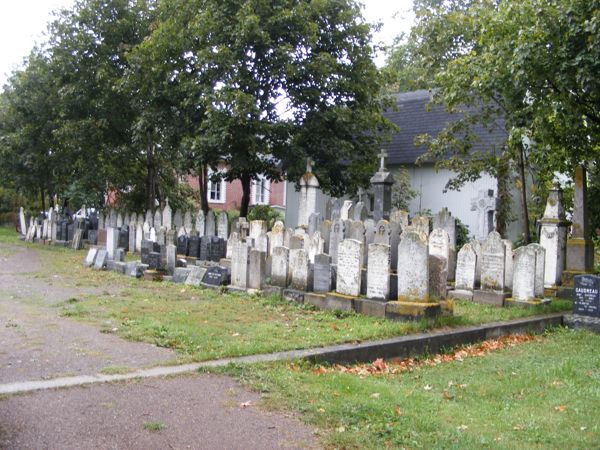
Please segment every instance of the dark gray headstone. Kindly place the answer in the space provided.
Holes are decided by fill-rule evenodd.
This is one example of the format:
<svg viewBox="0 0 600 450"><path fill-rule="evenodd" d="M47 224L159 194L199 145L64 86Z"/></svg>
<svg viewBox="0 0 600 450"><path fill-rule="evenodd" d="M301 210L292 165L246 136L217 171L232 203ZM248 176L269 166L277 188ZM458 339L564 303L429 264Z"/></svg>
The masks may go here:
<svg viewBox="0 0 600 450"><path fill-rule="evenodd" d="M573 310L574 314L582 315L600 318L600 277L595 275L576 275L574 279Z"/></svg>
<svg viewBox="0 0 600 450"><path fill-rule="evenodd" d="M148 260L148 263L149 269L154 270L160 270L161 266L161 256L160 252L159 252L151 251L153 252L149 252L147 260Z"/></svg>
<svg viewBox="0 0 600 450"><path fill-rule="evenodd" d="M188 255L192 257L198 258L200 253L200 238L197 236L191 236L189 239L188 251Z"/></svg>
<svg viewBox="0 0 600 450"><path fill-rule="evenodd" d="M88 230L88 239L90 244L92 245L96 245L97 243L98 231L96 230Z"/></svg>
<svg viewBox="0 0 600 450"><path fill-rule="evenodd" d="M209 268L205 273L202 279L202 283L208 285L216 286L225 285L229 285L229 273L227 268L218 266Z"/></svg>
<svg viewBox="0 0 600 450"><path fill-rule="evenodd" d="M173 275L172 281L176 283L185 283L191 271L191 268L177 267L179 268L175 268Z"/></svg>
<svg viewBox="0 0 600 450"><path fill-rule="evenodd" d="M182 235L177 238L176 252L180 255L188 255L188 251L189 239L186 235Z"/></svg>
<svg viewBox="0 0 600 450"><path fill-rule="evenodd" d="M332 288L331 257L325 254L315 254L313 277L313 288L314 292L330 292Z"/></svg>

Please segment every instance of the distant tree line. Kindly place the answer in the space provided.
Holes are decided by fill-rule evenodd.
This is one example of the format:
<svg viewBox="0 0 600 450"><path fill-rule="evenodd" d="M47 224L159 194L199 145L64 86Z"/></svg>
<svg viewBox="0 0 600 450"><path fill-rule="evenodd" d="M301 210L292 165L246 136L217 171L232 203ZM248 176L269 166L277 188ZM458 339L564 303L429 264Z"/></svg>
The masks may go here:
<svg viewBox="0 0 600 450"><path fill-rule="evenodd" d="M308 156L315 161L315 170L325 191L338 196L366 185L376 165L376 155L382 137L391 126L382 116L384 79L372 61L371 26L363 20L358 4L352 0L168 0L77 0L72 9L60 11L49 25L47 42L32 50L23 68L13 73L0 96L0 185L40 199L42 209L57 195L101 207L108 192L116 195L117 202L139 208L151 208L168 197L172 204L189 200L192 193L180 179L189 175L198 177L201 187L198 200L204 210L208 209L206 188L208 177L242 181L243 193L240 215L247 215L252 180L261 174L274 181L301 179ZM217 170L223 163L228 167L224 173Z"/></svg>

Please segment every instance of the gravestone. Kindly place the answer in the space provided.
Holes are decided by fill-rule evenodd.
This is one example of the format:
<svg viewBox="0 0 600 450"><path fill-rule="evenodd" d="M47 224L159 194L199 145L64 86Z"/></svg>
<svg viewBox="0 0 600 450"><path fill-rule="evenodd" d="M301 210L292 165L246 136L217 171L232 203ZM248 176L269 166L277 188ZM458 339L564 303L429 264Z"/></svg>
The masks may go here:
<svg viewBox="0 0 600 450"><path fill-rule="evenodd" d="M276 221L272 229L270 239L270 249L271 253L273 252L275 247L280 247L284 246L284 241L285 227L282 221Z"/></svg>
<svg viewBox="0 0 600 450"><path fill-rule="evenodd" d="M206 268L195 265L191 265L193 266L189 266L190 272L184 284L194 286L200 286L203 280L203 278L207 270Z"/></svg>
<svg viewBox="0 0 600 450"><path fill-rule="evenodd" d="M173 221L172 223L173 217L172 210L169 204L168 198L167 197L165 204L165 206L162 211L162 220L161 225L166 228L167 231L171 230L173 226Z"/></svg>
<svg viewBox="0 0 600 450"><path fill-rule="evenodd" d="M389 298L390 284L390 270L391 252L389 244L379 243L373 243L368 246L369 262L367 269L367 297L373 299L387 300Z"/></svg>
<svg viewBox="0 0 600 450"><path fill-rule="evenodd" d="M312 235L308 236L305 240L305 244L304 247L308 255L310 263L314 263L314 259L316 255L324 252L324 240L322 239L319 231L317 231Z"/></svg>
<svg viewBox="0 0 600 450"><path fill-rule="evenodd" d="M486 239L490 232L494 230L495 219L494 215L499 208L500 202L498 198L494 196L494 190L480 190L477 197L471 200L471 211L477 211L477 226L474 232L475 238L481 240Z"/></svg>
<svg viewBox="0 0 600 450"><path fill-rule="evenodd" d="M430 218L427 216L421 215L419 216L415 216L412 220L411 224L414 229L422 233L426 236L429 236L430 232Z"/></svg>
<svg viewBox="0 0 600 450"><path fill-rule="evenodd" d="M255 239L254 244L254 248L255 248L260 251L269 254L269 241L268 237L266 233L262 233Z"/></svg>
<svg viewBox="0 0 600 450"><path fill-rule="evenodd" d="M547 201L544 216L541 220L540 240L540 244L546 251L544 282L544 286L548 288L552 288L561 284L562 275L565 268L566 258L566 247L567 233L569 222L565 218L562 196L562 191L558 183L550 192Z"/></svg>
<svg viewBox="0 0 600 450"><path fill-rule="evenodd" d="M535 253L536 257L535 268L535 296L539 298L544 297L544 284L545 262L545 249L539 244L534 243L527 246L531 247Z"/></svg>
<svg viewBox="0 0 600 450"><path fill-rule="evenodd" d="M362 221L366 220L368 213L366 206L362 201L358 201L354 208L352 220L357 221Z"/></svg>
<svg viewBox="0 0 600 450"><path fill-rule="evenodd" d="M101 210L99 213L98 211L98 230L103 229L105 229L105 217Z"/></svg>
<svg viewBox="0 0 600 450"><path fill-rule="evenodd" d="M506 247L500 236L496 231L492 231L483 243L481 250L481 257L482 261L481 268L481 288L475 291L473 300L478 303L490 304L496 306L503 306L507 296L504 292L504 286L506 254Z"/></svg>
<svg viewBox="0 0 600 450"><path fill-rule="evenodd" d="M135 239L135 250L136 252L140 252L142 247L142 242L144 238L144 232L142 224L141 225L138 221L136 228Z"/></svg>
<svg viewBox="0 0 600 450"><path fill-rule="evenodd" d="M107 239L106 248L108 253L108 257L110 260L114 260L116 249L118 248L119 240L119 231L117 228L109 227L107 230Z"/></svg>
<svg viewBox="0 0 600 450"><path fill-rule="evenodd" d="M448 271L448 263L447 259L439 255L433 255L429 254L429 298L441 300L446 298Z"/></svg>
<svg viewBox="0 0 600 450"><path fill-rule="evenodd" d="M513 245L511 241L504 239L503 238L503 242L505 246L505 269L504 286L506 290L512 290L514 264L513 261Z"/></svg>
<svg viewBox="0 0 600 450"><path fill-rule="evenodd" d="M96 230L89 230L88 233L88 241L90 245L97 245L97 239L98 231ZM53 239L54 242L57 239Z"/></svg>
<svg viewBox="0 0 600 450"><path fill-rule="evenodd" d="M428 301L429 297L429 264L427 239L425 235L415 230L410 229L402 233L400 240L398 251L397 279L398 283L398 300L405 302L421 302Z"/></svg>
<svg viewBox="0 0 600 450"><path fill-rule="evenodd" d="M227 260L232 258L233 250L237 244L242 242L237 231L233 231L230 236L226 243L226 256Z"/></svg>
<svg viewBox="0 0 600 450"><path fill-rule="evenodd" d="M301 249L290 249L289 254L289 268L291 276L291 280L290 284L292 288L306 292L309 291L312 284L312 276L310 263L307 254L304 249L300 248Z"/></svg>
<svg viewBox="0 0 600 450"><path fill-rule="evenodd" d="M229 235L229 222L227 214L224 210L219 215L218 219L217 230L217 234L220 238L227 239L228 239Z"/></svg>
<svg viewBox="0 0 600 450"><path fill-rule="evenodd" d="M107 262L108 258L108 254L106 250L104 249L98 249L98 250L94 263L94 269L99 270L101 270L106 267Z"/></svg>
<svg viewBox="0 0 600 450"><path fill-rule="evenodd" d="M527 246L518 247L514 252L514 264L512 298L516 302L530 302L536 299L535 290L536 254L534 248Z"/></svg>
<svg viewBox="0 0 600 450"><path fill-rule="evenodd" d="M124 222L122 213L120 211L117 215L116 223L116 227L118 228L122 227Z"/></svg>
<svg viewBox="0 0 600 450"><path fill-rule="evenodd" d="M448 234L445 229L436 228L430 233L428 242L429 250L429 254L439 256L445 259L449 263L450 255L449 238Z"/></svg>
<svg viewBox="0 0 600 450"><path fill-rule="evenodd" d="M451 213L447 207L443 207L433 218L433 228L444 229L448 233L449 241L449 245L451 249L456 249L456 218L452 217Z"/></svg>
<svg viewBox="0 0 600 450"><path fill-rule="evenodd" d="M27 232L27 228L25 219L24 208L20 206L19 211L19 215L20 233L24 236Z"/></svg>
<svg viewBox="0 0 600 450"><path fill-rule="evenodd" d="M364 244L360 241L352 239L344 239L338 246L337 273L336 292L345 295L352 296L356 296L360 295L362 278L361 269L363 260Z"/></svg>
<svg viewBox="0 0 600 450"><path fill-rule="evenodd" d="M129 228L127 225L123 225L119 231L119 236L118 247L124 248L126 250L130 249L129 248Z"/></svg>
<svg viewBox="0 0 600 450"><path fill-rule="evenodd" d="M332 224L330 220L326 220L321 223L319 230L322 238L323 238L324 252L324 253L328 254L329 252L330 240L331 228Z"/></svg>
<svg viewBox="0 0 600 450"><path fill-rule="evenodd" d="M229 284L229 271L224 267L219 266L215 266L207 269L202 278L202 283L206 285L213 286L221 286Z"/></svg>
<svg viewBox="0 0 600 450"><path fill-rule="evenodd" d="M248 287L252 289L262 289L264 285L266 274L266 259L267 253L263 251L256 249L251 249L249 257L249 266Z"/></svg>
<svg viewBox="0 0 600 450"><path fill-rule="evenodd" d="M173 283L184 283L186 282L188 277L191 272L191 268L183 267L176 267L173 272L172 279Z"/></svg>
<svg viewBox="0 0 600 450"><path fill-rule="evenodd" d="M344 239L345 229L345 223L341 219L337 219L332 222L332 227L330 237L329 255L331 256L332 260L332 264L336 265L338 256L338 247L340 242Z"/></svg>
<svg viewBox="0 0 600 450"><path fill-rule="evenodd" d="M193 226L191 213L190 211L186 211L184 215L183 221L183 225L189 234L190 233L192 232Z"/></svg>
<svg viewBox="0 0 600 450"><path fill-rule="evenodd" d="M353 210L353 202L350 200L345 200L343 203L340 214L340 219L344 221L351 219L350 215Z"/></svg>
<svg viewBox="0 0 600 450"><path fill-rule="evenodd" d="M308 221L308 236L312 236L315 232L320 231L321 224L323 223L323 218L322 218L320 213L314 212L309 216Z"/></svg>
<svg viewBox="0 0 600 450"><path fill-rule="evenodd" d="M379 169L370 180L373 192L373 218L377 221L390 218L392 204L392 187L394 182L394 178L391 173L386 170L385 165L385 159L388 155L383 149L379 155L380 159L380 164Z"/></svg>
<svg viewBox="0 0 600 450"><path fill-rule="evenodd" d="M205 234L205 215L203 211L204 210L199 210L196 216L195 225L195 229L199 236L200 237L204 236Z"/></svg>
<svg viewBox="0 0 600 450"><path fill-rule="evenodd" d="M316 177L312 172L312 161L309 157L307 161L306 171L299 181L300 186L298 218L298 226L308 227L309 223L309 218L312 213L316 212L317 204L317 196L319 189L319 183Z"/></svg>
<svg viewBox="0 0 600 450"><path fill-rule="evenodd" d="M341 219L341 210L343 206L343 203L341 199L336 198L332 198L331 213L331 217L330 215L329 220L332 222L337 219Z"/></svg>
<svg viewBox="0 0 600 450"><path fill-rule="evenodd" d="M188 255L191 257L198 258L200 253L200 237L193 235L189 237L188 244Z"/></svg>
<svg viewBox="0 0 600 450"><path fill-rule="evenodd" d="M304 249L304 237L296 235L292 235L289 240L289 246L290 250L300 249Z"/></svg>
<svg viewBox="0 0 600 450"><path fill-rule="evenodd" d="M148 239L154 242L157 242L157 238L156 229L153 227L151 227L149 233ZM169 244L171 243L170 241Z"/></svg>
<svg viewBox="0 0 600 450"><path fill-rule="evenodd" d="M216 235L216 221L215 214L213 210L209 210L207 214L206 213L205 232L205 236L209 236L211 237Z"/></svg>
<svg viewBox="0 0 600 450"><path fill-rule="evenodd" d="M176 251L178 255L182 255L187 256L189 251L189 239L186 235L182 235L177 238L177 240Z"/></svg>
<svg viewBox="0 0 600 450"><path fill-rule="evenodd" d="M290 281L289 258L289 249L282 246L273 247L271 263L271 285L286 288Z"/></svg>
<svg viewBox="0 0 600 450"><path fill-rule="evenodd" d="M244 288L244 289L248 287L249 264L249 258L250 248L243 242L238 242L236 246L233 248L231 262L231 284L236 287Z"/></svg>
<svg viewBox="0 0 600 450"><path fill-rule="evenodd" d="M166 245L166 264L167 272L172 275L174 272L176 266L177 258L177 248L175 245L169 244L170 245Z"/></svg>
<svg viewBox="0 0 600 450"><path fill-rule="evenodd" d="M313 290L318 293L331 292L333 284L332 274L331 257L326 254L317 254L315 257L313 269Z"/></svg>
<svg viewBox="0 0 600 450"><path fill-rule="evenodd" d="M475 287L476 279L476 271L477 255L471 244L467 242L458 253L457 260L455 285L454 290L449 293L451 297L471 300L473 295L473 291Z"/></svg>
<svg viewBox="0 0 600 450"><path fill-rule="evenodd" d="M128 233L128 249L130 253L136 252L136 235L137 231L135 226L132 222L128 228L129 232Z"/></svg>
<svg viewBox="0 0 600 450"><path fill-rule="evenodd" d="M148 266L150 270L160 271L161 270L163 266L160 252L153 251L148 254Z"/></svg>
<svg viewBox="0 0 600 450"><path fill-rule="evenodd" d="M409 212L402 210L400 210L393 208L390 214L390 220L389 218L390 223L395 223L399 224L402 230L409 226Z"/></svg>
<svg viewBox="0 0 600 450"><path fill-rule="evenodd" d="M254 220L250 222L249 232L249 236L250 238L255 240L262 234L266 234L268 230L266 221L262 220Z"/></svg>
<svg viewBox="0 0 600 450"><path fill-rule="evenodd" d="M181 210L176 210L173 216L173 228L177 230L179 230L183 225L183 216Z"/></svg>
<svg viewBox="0 0 600 450"><path fill-rule="evenodd" d="M97 248L89 248L88 252L84 261L84 266L87 267L91 267L95 264L94 263L98 250Z"/></svg>
<svg viewBox="0 0 600 450"><path fill-rule="evenodd" d="M573 313L579 315L600 319L600 277L596 275L579 275L574 277Z"/></svg>

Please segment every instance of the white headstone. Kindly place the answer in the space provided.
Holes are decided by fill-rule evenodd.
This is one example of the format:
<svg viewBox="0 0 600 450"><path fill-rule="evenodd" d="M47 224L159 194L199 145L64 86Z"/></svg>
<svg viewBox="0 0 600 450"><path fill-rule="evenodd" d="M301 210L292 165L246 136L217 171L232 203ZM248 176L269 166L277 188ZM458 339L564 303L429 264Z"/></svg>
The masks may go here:
<svg viewBox="0 0 600 450"><path fill-rule="evenodd" d="M471 200L471 210L477 212L477 227L474 234L477 239L481 240L486 239L489 233L494 230L495 218L495 211L497 211L499 206L499 199L494 196L494 190L481 190L476 198Z"/></svg>
<svg viewBox="0 0 600 450"><path fill-rule="evenodd" d="M228 216L226 211L222 211L219 215L217 227L217 235L223 239L227 239L229 236L229 223Z"/></svg>
<svg viewBox="0 0 600 450"><path fill-rule="evenodd" d="M514 252L513 290L512 295L513 299L517 301L530 301L535 299L535 288L536 256L535 250L529 246L518 247Z"/></svg>
<svg viewBox="0 0 600 450"><path fill-rule="evenodd" d="M215 214L213 210L209 210L207 214L206 213L205 230L205 236L215 236L216 234L216 221Z"/></svg>
<svg viewBox="0 0 600 450"><path fill-rule="evenodd" d="M283 247L284 245L285 232L286 232L284 224L280 221L276 221L272 229L270 239L270 244L271 252L277 247Z"/></svg>
<svg viewBox="0 0 600 450"><path fill-rule="evenodd" d="M398 263L397 268L398 290L398 300L403 301L427 301L429 297L429 261L427 237L422 233L416 230L410 229L402 233L398 250Z"/></svg>
<svg viewBox="0 0 600 450"><path fill-rule="evenodd" d="M290 280L289 275L290 275L289 264L289 249L282 246L273 247L271 265L272 263L271 272L271 283L272 285L284 288L288 286Z"/></svg>
<svg viewBox="0 0 600 450"><path fill-rule="evenodd" d="M336 292L344 295L355 296L360 295L361 285L361 270L363 258L364 244L360 241L352 239L345 239L338 245L337 274Z"/></svg>
<svg viewBox="0 0 600 450"><path fill-rule="evenodd" d="M289 252L289 268L291 275L291 288L303 291L309 291L312 281L311 267L308 258L308 256L304 249L291 249Z"/></svg>
<svg viewBox="0 0 600 450"><path fill-rule="evenodd" d="M20 207L19 212L19 217L20 231L22 235L26 235L27 231L27 228L25 219L24 208L22 207Z"/></svg>
<svg viewBox="0 0 600 450"><path fill-rule="evenodd" d="M500 291L504 291L505 261L505 254L506 248L504 243L501 238L500 234L493 230L483 243L482 248L481 283L482 290Z"/></svg>
<svg viewBox="0 0 600 450"><path fill-rule="evenodd" d="M203 237L205 234L205 215L203 211L204 210L199 210L196 216L195 224L195 228L198 233L199 237Z"/></svg>
<svg viewBox="0 0 600 450"><path fill-rule="evenodd" d="M475 276L477 259L477 255L471 244L467 242L458 253L457 262L455 288L458 290L465 290L472 291L475 287L476 278Z"/></svg>
<svg viewBox="0 0 600 450"><path fill-rule="evenodd" d="M385 300L389 298L390 284L390 267L391 255L390 246L386 244L373 243L368 246L369 262L367 269L367 296L368 298Z"/></svg>
<svg viewBox="0 0 600 450"><path fill-rule="evenodd" d="M168 230L166 231L171 230L173 226L172 221L172 210L169 204L168 197L166 200L165 206L162 212L162 226L163 226Z"/></svg>
<svg viewBox="0 0 600 450"><path fill-rule="evenodd" d="M353 208L353 202L350 200L345 200L342 206L340 213L340 219L343 220L348 220L352 218L350 216L349 218L350 212Z"/></svg>
<svg viewBox="0 0 600 450"><path fill-rule="evenodd" d="M248 286L249 264L249 256L250 248L243 242L237 242L232 251L231 266L231 284L236 287L247 288Z"/></svg>

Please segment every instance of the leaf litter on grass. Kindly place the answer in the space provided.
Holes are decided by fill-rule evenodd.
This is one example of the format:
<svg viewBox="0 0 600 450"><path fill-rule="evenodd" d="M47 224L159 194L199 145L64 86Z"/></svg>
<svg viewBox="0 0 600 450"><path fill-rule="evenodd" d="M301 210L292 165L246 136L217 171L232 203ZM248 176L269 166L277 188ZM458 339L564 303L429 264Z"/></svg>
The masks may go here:
<svg viewBox="0 0 600 450"><path fill-rule="evenodd" d="M353 365L349 366L337 364L329 367L319 365L312 372L317 375L339 372L358 375L362 377L375 375L394 374L411 371L416 368L426 366L436 366L440 364L455 361L462 361L467 358L472 357L482 357L492 352L524 343L532 341L539 341L543 337L526 334L521 335L516 335L504 336L497 339L488 340L473 344L458 347L448 353L438 354L428 358L419 359L421 358L392 359L386 362L381 357L370 363Z"/></svg>

